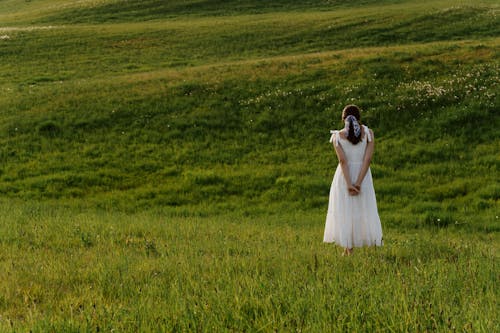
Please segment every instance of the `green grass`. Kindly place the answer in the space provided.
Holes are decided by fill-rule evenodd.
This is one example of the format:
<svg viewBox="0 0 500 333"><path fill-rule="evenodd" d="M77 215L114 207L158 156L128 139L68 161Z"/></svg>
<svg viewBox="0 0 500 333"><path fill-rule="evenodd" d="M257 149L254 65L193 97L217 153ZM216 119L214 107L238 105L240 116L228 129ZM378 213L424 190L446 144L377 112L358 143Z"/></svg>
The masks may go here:
<svg viewBox="0 0 500 333"><path fill-rule="evenodd" d="M218 331L498 331L497 311L499 204L499 35L498 4L494 1L132 1L73 2L46 0L23 2L0 0L0 192L3 215L0 230L0 331ZM339 250L321 243L330 183L337 161L328 140L330 129L341 127L340 112L348 102L363 107L362 120L376 132L376 152L371 166L386 243L382 249L360 249L353 258L339 258Z"/></svg>
<svg viewBox="0 0 500 333"><path fill-rule="evenodd" d="M0 192L9 197L32 199L81 200L92 205L134 210L157 206L223 212L229 209L266 210L269 203L297 209L323 209L336 160L327 142L329 129L340 126L338 118L343 105L352 101L364 106L364 122L374 128L379 141L373 167L379 193L389 212L408 209L412 202L431 202L447 200L458 218L474 219L473 225L495 227L487 221L498 212L498 191L492 189L498 167L496 152L498 117L495 112L497 105L498 69L495 52L497 41L483 41L479 49L476 42L458 42L398 47L361 49L355 56L343 51L322 52L300 57L281 57L130 74L119 74L111 78L80 79L19 84L4 96L4 118L2 135ZM439 191L459 177L466 190L439 195ZM342 79L348 72L351 78L347 84ZM479 191L489 192L482 199L477 195ZM475 209L476 205L487 205L489 209ZM472 181L469 177L472 173L478 176Z"/></svg>
<svg viewBox="0 0 500 333"><path fill-rule="evenodd" d="M339 251L321 242L324 215L313 213L293 213L260 218L231 215L222 218L168 217L161 211L126 214L71 210L37 205L4 205L0 232L1 268L0 329L5 330L44 332L49 331L283 331L293 330L314 331L451 331L490 332L498 329L496 301L498 297L498 234L466 234L460 228L412 230L386 228L384 248L358 250L353 257L342 258Z"/></svg>

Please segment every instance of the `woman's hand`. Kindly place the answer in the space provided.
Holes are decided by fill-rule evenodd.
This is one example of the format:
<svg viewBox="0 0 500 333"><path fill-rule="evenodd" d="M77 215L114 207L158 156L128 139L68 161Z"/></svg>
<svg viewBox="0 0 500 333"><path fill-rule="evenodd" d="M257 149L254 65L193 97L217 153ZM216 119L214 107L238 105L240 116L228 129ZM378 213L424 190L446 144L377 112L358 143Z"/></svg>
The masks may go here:
<svg viewBox="0 0 500 333"><path fill-rule="evenodd" d="M360 187L355 185L350 185L348 188L349 193L351 196L355 196L359 194L360 192Z"/></svg>

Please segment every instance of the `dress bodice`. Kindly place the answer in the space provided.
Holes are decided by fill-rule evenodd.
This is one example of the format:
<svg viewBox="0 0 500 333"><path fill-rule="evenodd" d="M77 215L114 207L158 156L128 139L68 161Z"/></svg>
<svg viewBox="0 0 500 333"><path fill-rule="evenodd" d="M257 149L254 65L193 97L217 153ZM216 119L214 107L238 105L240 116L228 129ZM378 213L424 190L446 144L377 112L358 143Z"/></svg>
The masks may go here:
<svg viewBox="0 0 500 333"><path fill-rule="evenodd" d="M356 144L352 144L349 140L345 139L340 136L339 131L331 131L332 135L329 141L337 146L341 146L343 150L347 160L349 164L360 163L364 162L363 161L366 148L368 142L371 141L371 137L370 132L367 126L363 125L364 131L364 136L361 141Z"/></svg>

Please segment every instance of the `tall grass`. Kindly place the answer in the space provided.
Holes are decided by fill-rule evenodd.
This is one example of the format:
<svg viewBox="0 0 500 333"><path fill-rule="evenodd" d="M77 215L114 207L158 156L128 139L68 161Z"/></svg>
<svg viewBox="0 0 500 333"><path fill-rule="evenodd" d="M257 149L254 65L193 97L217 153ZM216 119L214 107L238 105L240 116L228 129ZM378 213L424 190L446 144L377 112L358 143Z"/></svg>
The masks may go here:
<svg viewBox="0 0 500 333"><path fill-rule="evenodd" d="M487 332L498 329L496 300L498 296L498 235L466 234L460 228L423 230L417 232L385 227L385 246L378 249L360 249L353 257L343 258L337 250L320 242L323 229L322 215L302 213L260 218L233 215L217 218L167 218L160 211L128 215L113 213L69 210L38 205L4 205L0 232L1 240L1 330L64 331L219 331L223 330L248 331L302 330L307 331L445 331Z"/></svg>

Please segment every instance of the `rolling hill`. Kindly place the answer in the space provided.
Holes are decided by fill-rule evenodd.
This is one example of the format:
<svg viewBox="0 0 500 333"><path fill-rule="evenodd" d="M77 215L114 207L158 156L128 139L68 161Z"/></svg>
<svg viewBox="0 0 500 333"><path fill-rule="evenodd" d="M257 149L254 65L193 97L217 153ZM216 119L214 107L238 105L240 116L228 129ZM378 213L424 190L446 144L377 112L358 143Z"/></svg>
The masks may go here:
<svg viewBox="0 0 500 333"><path fill-rule="evenodd" d="M375 130L378 140L373 169L382 212L389 223L399 224L410 213L415 224L428 223L441 214L451 223L465 217L483 226L496 224L492 217L498 214L498 83L499 79L498 40L499 33L498 6L494 1L467 2L443 1L280 1L89 1L69 2L43 0L30 2L0 1L1 105L0 192L4 198L139 210L158 206L174 212L215 214L238 208L253 214L266 211L324 209L330 180L336 161L327 142L329 130L340 126L339 115L344 104L355 103L364 108L363 121Z"/></svg>

